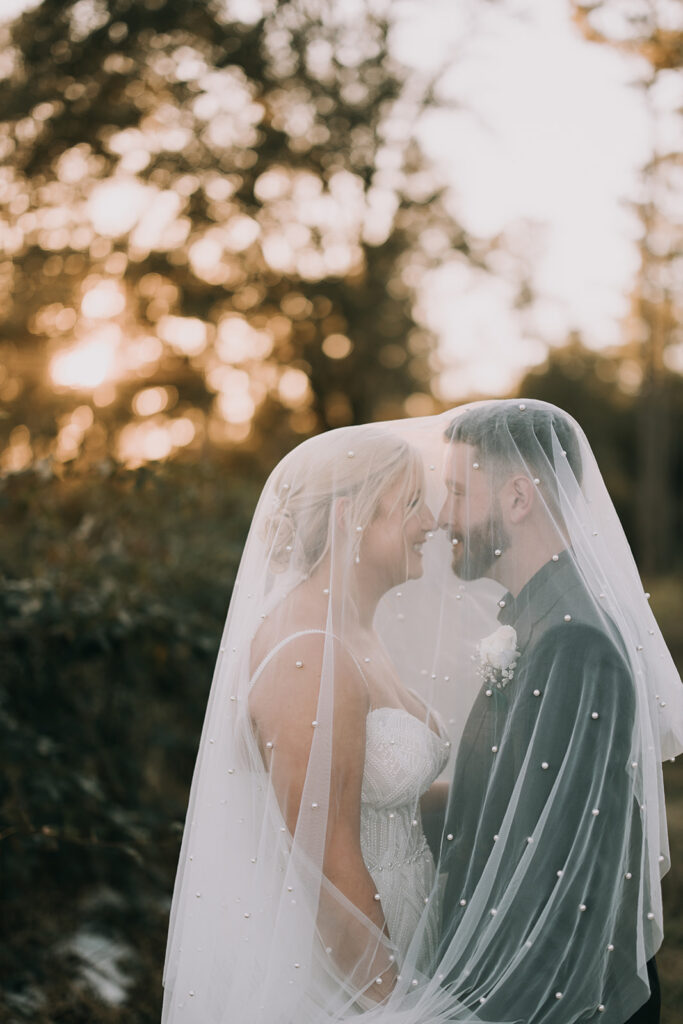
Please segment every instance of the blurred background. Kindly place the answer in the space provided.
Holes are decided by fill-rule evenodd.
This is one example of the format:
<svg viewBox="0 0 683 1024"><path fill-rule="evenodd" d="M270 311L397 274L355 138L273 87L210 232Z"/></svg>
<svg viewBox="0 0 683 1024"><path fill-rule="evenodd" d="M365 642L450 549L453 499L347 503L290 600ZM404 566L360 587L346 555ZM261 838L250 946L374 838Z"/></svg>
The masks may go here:
<svg viewBox="0 0 683 1024"><path fill-rule="evenodd" d="M683 75L683 8L671 0L37 0L3 0L0 10L0 744L3 759L0 846L3 886L0 1021L157 1022L167 920L189 786L218 642L250 516L266 475L285 452L310 434L346 424L435 413L471 398L522 395L555 402L576 416L586 431L631 542L654 609L680 667L683 663L683 327ZM667 1024L679 1023L683 994L683 778L680 763L665 765L673 865L665 881L665 942L658 956Z"/></svg>

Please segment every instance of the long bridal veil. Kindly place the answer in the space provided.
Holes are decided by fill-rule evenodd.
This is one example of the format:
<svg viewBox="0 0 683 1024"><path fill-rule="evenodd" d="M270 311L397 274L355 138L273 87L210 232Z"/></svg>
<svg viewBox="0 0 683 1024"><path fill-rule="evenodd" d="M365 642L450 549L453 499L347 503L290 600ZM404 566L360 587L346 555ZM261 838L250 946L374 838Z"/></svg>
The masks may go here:
<svg viewBox="0 0 683 1024"><path fill-rule="evenodd" d="M326 1024L359 1016L385 1024L468 1021L562 1024L592 1020L620 1024L648 997L647 963L662 942L661 877L669 865L660 761L683 750L683 688L650 608L625 537L585 435L567 415L543 402L473 403L438 416L344 428L305 441L279 464L265 486L246 542L218 654L192 785L171 910L164 978L164 1024ZM362 808L366 749L373 680L380 666L398 682L381 703L406 706L451 752L441 779L451 784L430 843L436 868L407 942L397 943L376 900L352 873L339 869L339 852L347 842L352 864ZM417 785L410 796L411 827L422 833L425 792ZM414 839L408 829L393 856L397 862L414 857ZM396 812L388 799L376 826L391 836ZM399 776L404 762L387 740L382 755ZM538 546L519 539L531 520L538 524ZM371 630L364 613L378 601ZM439 942L429 946L436 919Z"/></svg>

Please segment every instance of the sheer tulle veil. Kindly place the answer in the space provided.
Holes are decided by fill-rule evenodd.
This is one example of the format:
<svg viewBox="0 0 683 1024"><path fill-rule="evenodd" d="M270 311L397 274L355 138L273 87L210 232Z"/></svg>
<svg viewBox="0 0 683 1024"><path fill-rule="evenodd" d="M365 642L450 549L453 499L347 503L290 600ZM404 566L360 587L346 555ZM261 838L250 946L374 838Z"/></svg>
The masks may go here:
<svg viewBox="0 0 683 1024"><path fill-rule="evenodd" d="M683 688L641 585L635 562L581 426L553 405L523 400L475 403L435 416L337 429L303 442L278 464L263 489L243 553L218 654L192 784L171 910L164 976L164 1024L321 1024L361 1016L385 1024L461 1021L622 1024L648 997L647 963L660 945L663 930L660 879L670 865L660 763L683 749ZM391 864L414 858L415 833L428 835L426 891L407 939L398 939L383 908L381 878L366 868L375 897L339 868L339 845L347 841L351 866L367 811L370 749L399 779L404 763L372 714L384 707L403 715L418 744L434 744L443 804L428 821L426 782L402 793L412 824L401 839L392 802L373 807L373 827L395 844Z"/></svg>

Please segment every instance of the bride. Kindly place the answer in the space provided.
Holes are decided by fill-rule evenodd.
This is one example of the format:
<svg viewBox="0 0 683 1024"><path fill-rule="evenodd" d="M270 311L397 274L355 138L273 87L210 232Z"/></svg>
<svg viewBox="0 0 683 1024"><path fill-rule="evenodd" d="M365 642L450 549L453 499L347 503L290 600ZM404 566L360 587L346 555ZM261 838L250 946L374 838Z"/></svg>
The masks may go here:
<svg viewBox="0 0 683 1024"><path fill-rule="evenodd" d="M309 440L294 451L273 474L258 508L238 578L226 634L242 643L223 643L211 701L226 713L215 721L216 736L203 737L198 770L216 778L206 782L202 805L215 811L201 821L191 803L192 838L184 843L171 928L182 905L202 943L193 950L169 940L169 970L177 971L173 990L166 986L164 1020L317 1021L352 1015L381 1003L394 989L403 964L414 972L427 969L437 950L440 923L434 860L421 825L420 797L438 803L442 790L435 780L449 761L450 744L441 718L402 680L375 627L376 606L387 592L422 575L423 546L437 524L426 502L423 462L410 444L382 428L368 427ZM229 946L230 956L221 972L211 973L210 962ZM219 801L219 784L228 776L232 786Z"/></svg>
<svg viewBox="0 0 683 1024"><path fill-rule="evenodd" d="M217 659L192 785L172 904L164 976L163 1024L331 1024L362 1016L370 1024L628 1024L654 987L649 966L662 938L661 876L669 864L660 762L683 749L683 690L643 591L631 554L584 433L560 410L540 402L479 403L433 417L338 429L306 441L284 459L265 485L244 550ZM440 506L443 532L428 542ZM445 781L451 748L455 769L450 790Z"/></svg>
<svg viewBox="0 0 683 1024"><path fill-rule="evenodd" d="M305 480L293 488L281 480L288 500L270 517L271 563L287 565L291 558L303 577L260 626L251 647L250 721L290 836L296 834L313 746L313 731L325 732L320 714L321 687L327 674L326 657L334 660L326 742L331 745L329 791L335 795L328 809L322 868L325 880L390 938L402 963L430 893L434 876L434 862L419 821L417 800L447 763L450 744L441 723L402 682L374 626L377 603L388 590L422 575L422 547L436 523L425 502L422 464L405 442L369 431L336 461L316 465L314 453L303 449ZM345 969L365 950L366 936L364 925L351 927L332 952ZM395 971L377 957L371 998L380 999L393 986ZM427 964L437 948L438 927L435 904L419 960ZM290 478L294 467L288 466L283 476ZM344 584L330 587L333 576Z"/></svg>

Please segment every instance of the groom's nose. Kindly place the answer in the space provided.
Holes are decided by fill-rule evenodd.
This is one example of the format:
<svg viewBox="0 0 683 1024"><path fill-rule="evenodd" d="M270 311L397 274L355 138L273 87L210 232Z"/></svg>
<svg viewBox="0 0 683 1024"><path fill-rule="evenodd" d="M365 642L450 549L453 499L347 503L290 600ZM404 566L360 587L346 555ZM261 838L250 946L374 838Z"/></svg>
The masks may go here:
<svg viewBox="0 0 683 1024"><path fill-rule="evenodd" d="M439 528L445 530L449 528L451 524L451 501L447 498L444 502L440 510L438 517L438 524Z"/></svg>

